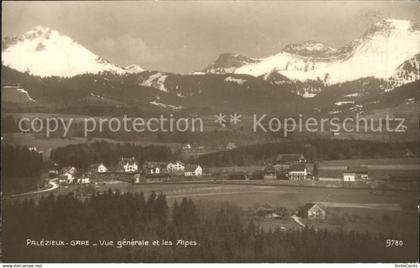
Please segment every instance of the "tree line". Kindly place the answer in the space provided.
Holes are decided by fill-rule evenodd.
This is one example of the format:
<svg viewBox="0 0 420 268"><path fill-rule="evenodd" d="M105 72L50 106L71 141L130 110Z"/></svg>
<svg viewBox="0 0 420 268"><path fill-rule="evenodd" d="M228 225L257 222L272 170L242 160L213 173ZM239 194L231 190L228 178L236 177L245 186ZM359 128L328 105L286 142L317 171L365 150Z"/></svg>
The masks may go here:
<svg viewBox="0 0 420 268"><path fill-rule="evenodd" d="M385 242L388 236L380 235L371 235L367 233L307 229L299 230L262 229L252 221L244 221L239 210L224 204L213 214L200 213L193 201L185 198L168 206L165 195L153 193L146 197L143 193L123 193L110 191L94 194L85 199L77 198L75 194L43 197L37 202L31 199L6 203L4 208L3 251L3 260L7 262L409 262L418 261L416 237L400 237L394 233L393 238L404 239L404 248L385 248ZM26 246L26 239L38 240L43 239L68 241L73 239L90 241L109 240L117 241L123 239L176 241L180 239L188 241L196 241L196 246L176 246L144 247L136 246L120 248L112 247L73 247L69 246L55 247L46 247Z"/></svg>
<svg viewBox="0 0 420 268"><path fill-rule="evenodd" d="M274 143L258 144L241 147L231 150L212 153L202 155L197 159L201 163L205 163L208 167L221 166L228 166L273 163L279 153L300 153L304 154L305 158L311 161L328 160L356 159L379 158L392 158L405 157L406 152L411 152L414 156L419 157L419 148L417 142L393 142L395 143L353 140L333 140L319 139L306 142L302 141L289 141Z"/></svg>

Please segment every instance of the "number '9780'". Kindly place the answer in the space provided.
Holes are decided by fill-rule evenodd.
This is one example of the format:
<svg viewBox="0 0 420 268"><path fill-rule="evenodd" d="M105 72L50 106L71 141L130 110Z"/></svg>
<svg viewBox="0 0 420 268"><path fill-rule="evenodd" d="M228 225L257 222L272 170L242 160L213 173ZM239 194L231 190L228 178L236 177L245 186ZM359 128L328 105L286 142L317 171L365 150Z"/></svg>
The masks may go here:
<svg viewBox="0 0 420 268"><path fill-rule="evenodd" d="M402 247L404 244L403 240L389 239L387 239L386 242L386 247Z"/></svg>

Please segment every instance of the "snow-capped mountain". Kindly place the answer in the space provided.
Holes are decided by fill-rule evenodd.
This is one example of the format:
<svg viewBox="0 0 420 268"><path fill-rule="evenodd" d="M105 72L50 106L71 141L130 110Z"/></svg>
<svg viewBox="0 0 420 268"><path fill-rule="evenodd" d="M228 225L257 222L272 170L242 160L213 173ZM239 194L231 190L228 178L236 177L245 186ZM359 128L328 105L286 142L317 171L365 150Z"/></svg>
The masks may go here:
<svg viewBox="0 0 420 268"><path fill-rule="evenodd" d="M420 52L420 27L406 20L387 19L376 23L360 37L346 46L336 49L314 41L309 41L302 44L294 44L286 46L281 52L273 56L259 59L251 59L255 62L245 62L239 66L238 60L231 65L223 65L222 73L227 72L256 76L273 77L268 74L278 73L293 81L320 81L327 85L336 84L359 79L365 77L373 77L379 79L388 79L394 76L400 66L406 61L411 59ZM207 72L218 72L217 68L206 69ZM405 83L401 79L399 85ZM413 81L410 77L407 82ZM418 62L418 57L413 59Z"/></svg>
<svg viewBox="0 0 420 268"><path fill-rule="evenodd" d="M50 76L54 76L69 77L85 73L90 73L111 72L121 74L134 71L138 72L142 68L130 66L128 69L121 68L98 56L70 38L61 34L57 31L46 27L38 26L18 37L8 38L2 42L2 64L22 72L26 72L43 77Z"/></svg>
<svg viewBox="0 0 420 268"><path fill-rule="evenodd" d="M420 53L402 63L394 72L392 76L389 80L389 81L391 85L391 89L420 79Z"/></svg>

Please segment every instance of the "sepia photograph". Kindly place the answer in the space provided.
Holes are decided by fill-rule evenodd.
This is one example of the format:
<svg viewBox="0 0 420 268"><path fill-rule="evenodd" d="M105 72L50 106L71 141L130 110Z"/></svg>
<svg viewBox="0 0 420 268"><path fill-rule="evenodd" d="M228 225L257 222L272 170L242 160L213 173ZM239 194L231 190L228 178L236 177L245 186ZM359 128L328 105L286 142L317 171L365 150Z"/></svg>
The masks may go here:
<svg viewBox="0 0 420 268"><path fill-rule="evenodd" d="M3 1L1 39L1 178L0 261L4 267L58 267L71 263L77 265L159 263L274 263L283 265L351 264L414 268L419 264L420 94L420 2L415 0L399 1L338 0L324 1Z"/></svg>

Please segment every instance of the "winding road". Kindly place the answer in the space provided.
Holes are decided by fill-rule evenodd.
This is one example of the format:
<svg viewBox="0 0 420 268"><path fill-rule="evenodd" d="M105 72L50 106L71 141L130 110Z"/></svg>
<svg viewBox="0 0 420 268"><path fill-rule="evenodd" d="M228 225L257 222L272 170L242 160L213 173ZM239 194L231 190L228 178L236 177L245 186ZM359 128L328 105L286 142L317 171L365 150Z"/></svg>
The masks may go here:
<svg viewBox="0 0 420 268"><path fill-rule="evenodd" d="M60 186L59 185L57 181L59 179L55 178L50 180L49 179L48 185L49 183L50 187L45 189L34 191L23 193L11 195L12 198L16 197L20 197L30 195L43 193L55 190L56 189Z"/></svg>

